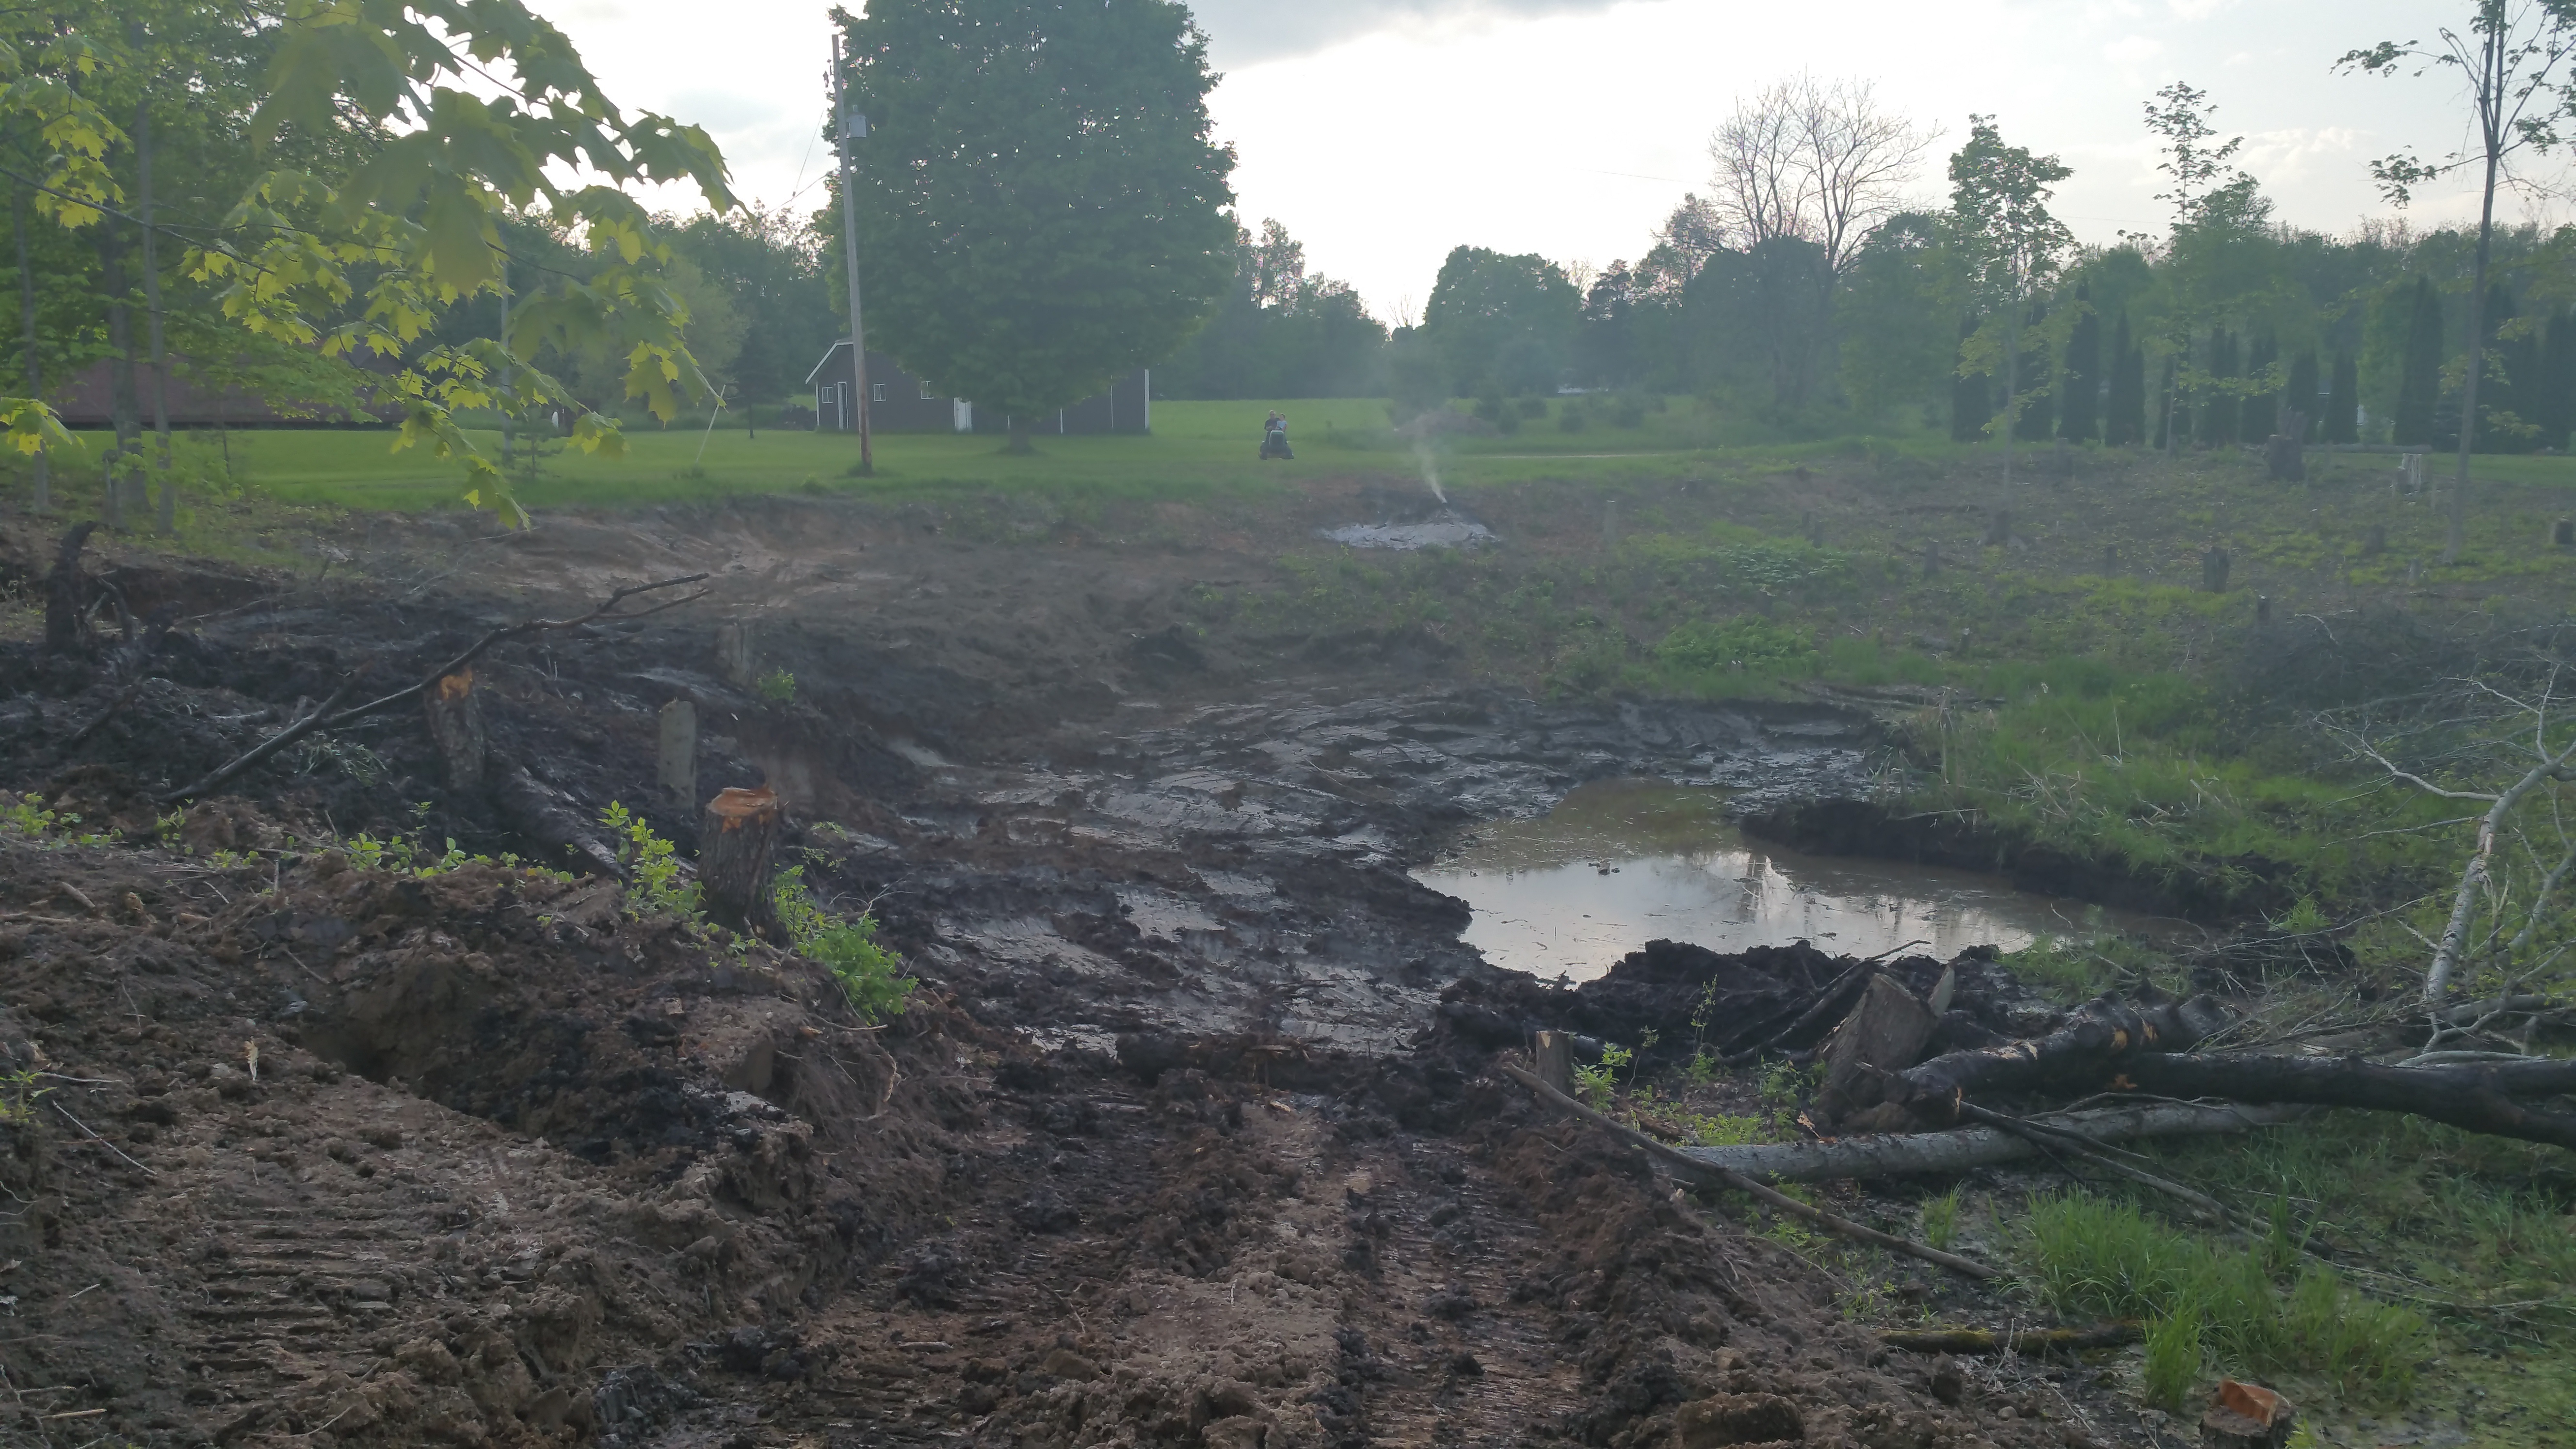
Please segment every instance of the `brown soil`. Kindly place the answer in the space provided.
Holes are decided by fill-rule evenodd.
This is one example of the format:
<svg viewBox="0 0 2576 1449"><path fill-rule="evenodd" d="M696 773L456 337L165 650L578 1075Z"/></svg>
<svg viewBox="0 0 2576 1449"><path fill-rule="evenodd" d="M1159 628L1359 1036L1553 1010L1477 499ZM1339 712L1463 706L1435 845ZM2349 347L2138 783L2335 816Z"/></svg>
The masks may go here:
<svg viewBox="0 0 2576 1449"><path fill-rule="evenodd" d="M1463 910L1404 874L1456 822L1537 807L1579 779L1631 772L1809 793L1857 769L1866 724L1822 710L1552 706L1445 677L1437 639L1196 634L1180 627L1188 588L1266 567L1222 519L1182 537L1039 548L943 520L767 503L726 514L552 520L533 537L438 539L424 523L382 521L343 541L369 572L344 585L116 556L138 636L68 656L0 643L0 784L85 818L40 838L0 831L0 1075L0 1346L0 1442L78 1445L1207 1445L2048 1445L2132 1441L2135 1424L2068 1367L1935 1363L1881 1349L1842 1278L1574 1126L1546 1119L1489 1068L1526 1025L1677 1022L1711 978L1760 1000L1837 962L1648 954L1577 998L1488 970L1455 940ZM588 815L624 799L687 849L696 821L653 791L654 711L687 697L706 723L699 792L768 779L791 796L808 876L825 896L874 908L923 984L908 1012L874 1028L802 957L631 916L616 882L485 863L427 876L355 867L329 841L363 832L542 856L489 799L443 791L417 715L403 712L276 761L166 823L151 798L260 739L355 666L396 687L481 628L649 575L704 570L717 592L694 610L505 647L478 670L496 746ZM1950 1318L2000 1322L2010 1306L1912 1267L1882 1266L1881 1289ZM716 669L716 628L748 620L797 693L780 704ZM40 574L48 539L0 529L0 565ZM1839 1209L1893 1220L1898 1207L1852 1191Z"/></svg>

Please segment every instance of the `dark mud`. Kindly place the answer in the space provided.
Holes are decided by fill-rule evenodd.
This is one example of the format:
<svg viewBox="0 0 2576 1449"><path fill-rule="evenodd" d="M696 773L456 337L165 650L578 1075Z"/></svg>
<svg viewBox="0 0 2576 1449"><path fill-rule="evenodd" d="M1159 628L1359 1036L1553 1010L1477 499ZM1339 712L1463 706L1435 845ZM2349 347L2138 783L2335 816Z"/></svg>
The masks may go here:
<svg viewBox="0 0 2576 1449"><path fill-rule="evenodd" d="M5 1120L0 1438L69 1448L108 1433L137 1444L1093 1445L1640 1444L2058 1444L2117 1438L2099 1408L2016 1366L1950 1375L1879 1349L1830 1275L1530 1105L1489 1067L1532 1024L1620 1035L1682 1019L1719 976L1748 1013L1841 966L1803 949L1723 958L1658 947L1577 994L1489 970L1455 940L1465 909L1405 874L1458 822L1537 810L1584 779L1645 775L1726 785L1775 802L1851 789L1862 777L1865 723L1825 709L1549 705L1444 678L1436 639L1204 636L1180 628L1182 591L1242 559L1104 554L1090 563L946 541L904 522L806 509L785 523L840 552L789 556L774 516L560 525L538 539L444 543L494 553L482 593L403 583L392 544L363 584L319 586L169 565L155 625L71 657L0 643L0 782L82 822L0 836L0 1037L23 1079ZM653 788L656 712L688 698L702 721L699 791L767 780L792 800L795 858L826 897L873 908L923 984L909 1013L871 1027L810 962L630 916L615 882L475 864L427 877L351 867L337 842L357 834L570 864L484 797L442 788L417 715L396 712L245 773L221 798L166 815L152 798L244 749L359 668L368 687L403 684L476 633L614 579L693 570L720 546L737 554L699 610L502 647L477 670L496 747L585 816L623 800L688 850L696 821ZM718 666L718 628L749 622L794 699L773 699ZM1950 1284L1890 1268L1889 1290L1976 1315ZM44 540L7 536L22 568Z"/></svg>

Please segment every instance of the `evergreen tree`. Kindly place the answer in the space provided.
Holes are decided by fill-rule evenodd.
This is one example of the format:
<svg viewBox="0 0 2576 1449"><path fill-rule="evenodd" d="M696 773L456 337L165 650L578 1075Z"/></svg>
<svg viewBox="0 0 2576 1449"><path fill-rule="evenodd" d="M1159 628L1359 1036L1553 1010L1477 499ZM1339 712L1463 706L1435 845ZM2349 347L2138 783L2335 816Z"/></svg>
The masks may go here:
<svg viewBox="0 0 2576 1449"><path fill-rule="evenodd" d="M2540 431L2539 446L2562 452L2567 448L2572 424L2576 424L2576 310L2558 309L2549 318L2542 346L2536 398L2530 420Z"/></svg>
<svg viewBox="0 0 2576 1449"><path fill-rule="evenodd" d="M2265 390L2247 395L2241 403L2237 440L2249 444L2258 444L2268 439L2277 430L2278 394ZM2260 378L2278 359L2277 340L2267 333L2258 337L2249 351L2245 372L2248 378Z"/></svg>
<svg viewBox="0 0 2576 1449"><path fill-rule="evenodd" d="M1952 389L1951 432L1954 442L1981 441L1992 418L1994 406L1989 375L1981 371L1955 376ZM1960 327L1960 339L1963 351L1966 342L1978 332L1978 318L1964 317Z"/></svg>
<svg viewBox="0 0 2576 1449"><path fill-rule="evenodd" d="M2177 410L2174 404L2177 379L2176 359L2168 354L2164 362L2158 392L2155 434L2152 445L2159 452L2166 450L2171 442L2170 427Z"/></svg>
<svg viewBox="0 0 2576 1449"><path fill-rule="evenodd" d="M2358 441L2359 376L2357 360L2351 349L2337 351L2322 424L2322 440L2331 444L2352 444Z"/></svg>
<svg viewBox="0 0 2576 1449"><path fill-rule="evenodd" d="M2059 392L2060 435L2072 442L2093 442L2099 435L2101 375L2101 340L2098 315L2091 309L2089 284L2078 283L2076 301L2084 309L2071 332L2060 377Z"/></svg>
<svg viewBox="0 0 2576 1449"><path fill-rule="evenodd" d="M2402 355L2399 391L2394 411L2392 440L2401 445L2431 444L2435 431L2435 416L2440 397L2440 375L2443 351L2441 304L2430 277L2418 277Z"/></svg>
<svg viewBox="0 0 2576 1449"><path fill-rule="evenodd" d="M2111 350L2112 361L2103 431L2105 444L2131 447L2145 440L2146 397L2143 349L2133 344L2125 310L2116 321Z"/></svg>
<svg viewBox="0 0 2576 1449"><path fill-rule="evenodd" d="M2021 350L2016 372L2022 393L2013 436L2019 441L2044 442L2053 437L2055 387L2052 383L2049 352L2039 330L2046 313L2045 303L2033 303L2021 334L2028 344Z"/></svg>
<svg viewBox="0 0 2576 1449"><path fill-rule="evenodd" d="M2215 381L2197 419L2196 441L2205 446L2223 446L2237 441L2238 398L2230 389L2233 380L2242 375L2237 340L2223 329L2211 333L2207 366L2210 377Z"/></svg>
<svg viewBox="0 0 2576 1449"><path fill-rule="evenodd" d="M2298 410L2306 421L2301 442L2312 442L2317 438L2322 407L2318 389L2319 373L2316 352L2311 348L2302 350L2291 363L2282 400L2284 406Z"/></svg>

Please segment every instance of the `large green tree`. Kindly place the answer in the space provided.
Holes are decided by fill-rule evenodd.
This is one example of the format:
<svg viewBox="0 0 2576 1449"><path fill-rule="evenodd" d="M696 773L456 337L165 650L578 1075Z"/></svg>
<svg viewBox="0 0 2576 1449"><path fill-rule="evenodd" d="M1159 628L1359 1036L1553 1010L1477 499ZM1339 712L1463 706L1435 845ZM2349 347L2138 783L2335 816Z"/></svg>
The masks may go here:
<svg viewBox="0 0 2576 1449"><path fill-rule="evenodd" d="M134 295L160 320L162 268L196 286L233 326L278 347L396 360L376 396L403 409L401 439L458 459L482 489L501 494L499 473L455 420L458 409L573 401L568 390L515 353L523 344L613 342L626 362L625 387L667 417L694 362L680 333L687 310L657 275L667 255L627 182L693 182L718 209L732 206L720 154L702 131L650 113L628 117L604 95L565 36L515 0L41 0L0 13L0 128L19 142L7 169L47 221L95 236L120 274L131 239L143 282L103 275L112 346L134 356ZM249 176L220 215L175 228L142 177L165 106L206 111L230 56L256 58L252 107L224 118L246 148ZM508 336L455 344L429 337L448 310L504 285L503 219L538 206L600 260L591 277L535 279L513 308ZM37 398L0 399L0 415L20 449L77 447ZM583 411L574 436L583 448L614 449L614 422ZM160 181L180 176L179 158L160 151Z"/></svg>
<svg viewBox="0 0 2576 1449"><path fill-rule="evenodd" d="M1509 393L1553 392L1569 365L1582 297L1560 266L1534 254L1505 255L1485 248L1458 246L1444 260L1425 310L1422 337L1448 364L1451 385L1459 396L1494 390Z"/></svg>
<svg viewBox="0 0 2576 1449"><path fill-rule="evenodd" d="M1215 143L1205 101L1216 80L1188 9L1172 0L1096 0L1069 6L1034 0L874 0L863 19L834 11L847 37L849 105L870 119L858 149L857 235L873 333L911 368L1010 420L1010 447L1025 452L1034 419L1099 390L1124 371L1164 361L1211 315L1235 271L1235 223L1227 213L1232 151Z"/></svg>

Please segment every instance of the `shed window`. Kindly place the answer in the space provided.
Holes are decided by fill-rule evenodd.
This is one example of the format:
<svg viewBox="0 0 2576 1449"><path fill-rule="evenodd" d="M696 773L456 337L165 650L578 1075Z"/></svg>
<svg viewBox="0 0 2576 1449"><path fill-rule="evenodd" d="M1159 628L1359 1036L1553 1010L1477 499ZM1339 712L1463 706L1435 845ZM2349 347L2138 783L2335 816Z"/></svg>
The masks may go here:
<svg viewBox="0 0 2576 1449"><path fill-rule="evenodd" d="M933 387L926 379L919 383L919 396L921 400L933 400L938 396Z"/></svg>
<svg viewBox="0 0 2576 1449"><path fill-rule="evenodd" d="M887 401L887 388L885 384L877 383L870 385L870 401L880 403Z"/></svg>

